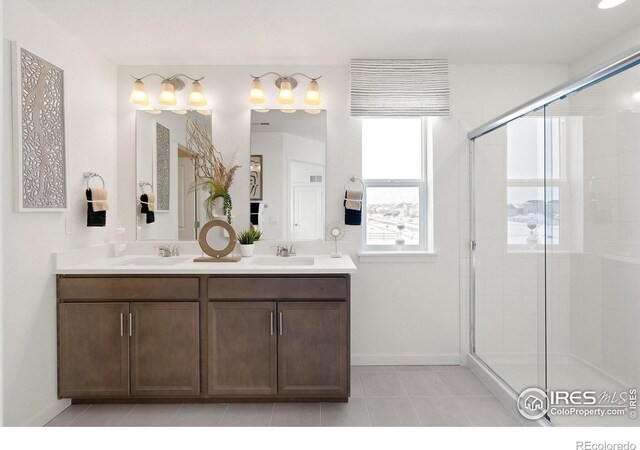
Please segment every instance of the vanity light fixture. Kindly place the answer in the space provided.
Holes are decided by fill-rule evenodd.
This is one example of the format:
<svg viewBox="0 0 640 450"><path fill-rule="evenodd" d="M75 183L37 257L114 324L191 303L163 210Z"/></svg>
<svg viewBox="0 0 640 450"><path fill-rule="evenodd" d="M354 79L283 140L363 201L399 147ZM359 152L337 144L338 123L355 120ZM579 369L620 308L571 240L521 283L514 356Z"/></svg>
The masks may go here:
<svg viewBox="0 0 640 450"><path fill-rule="evenodd" d="M270 111L270 109L266 108L253 108L253 112L254 111L261 113L266 113Z"/></svg>
<svg viewBox="0 0 640 450"><path fill-rule="evenodd" d="M180 115L185 115L187 114L187 110L181 109L172 109L168 110L175 114Z"/></svg>
<svg viewBox="0 0 640 450"><path fill-rule="evenodd" d="M180 78L186 78L192 81L191 90L187 101L188 106L197 107L207 106L207 104L203 89L200 82L204 77L196 79L184 74L176 74L169 77L166 77L157 73L150 73L140 77L134 77L133 87L129 101L133 104L138 106L145 107L149 106L149 99L143 81L146 77L156 76L162 79L161 88L158 103L163 106L170 107L177 105L176 91L181 91L185 86L185 82Z"/></svg>
<svg viewBox="0 0 640 450"><path fill-rule="evenodd" d="M320 109L311 108L309 109L304 109L305 112L309 114L315 115L320 113L323 111Z"/></svg>
<svg viewBox="0 0 640 450"><path fill-rule="evenodd" d="M250 75L253 79L250 86L249 103L255 105L263 105L266 101L261 79L268 75L276 75L275 85L279 89L278 102L283 105L290 105L295 103L294 89L297 87L298 83L295 77L300 76L304 77L310 80L304 99L305 105L315 106L320 105L320 97L319 86L317 82L320 77L311 77L303 73L296 73L284 76L275 72L268 72L259 76ZM290 110L289 112L295 112Z"/></svg>
<svg viewBox="0 0 640 450"><path fill-rule="evenodd" d="M290 108L283 108L279 110L283 113L289 114L294 113L298 110Z"/></svg>
<svg viewBox="0 0 640 450"><path fill-rule="evenodd" d="M162 111L161 110L153 109L150 109L144 110L144 111L150 114L157 115L162 113Z"/></svg>

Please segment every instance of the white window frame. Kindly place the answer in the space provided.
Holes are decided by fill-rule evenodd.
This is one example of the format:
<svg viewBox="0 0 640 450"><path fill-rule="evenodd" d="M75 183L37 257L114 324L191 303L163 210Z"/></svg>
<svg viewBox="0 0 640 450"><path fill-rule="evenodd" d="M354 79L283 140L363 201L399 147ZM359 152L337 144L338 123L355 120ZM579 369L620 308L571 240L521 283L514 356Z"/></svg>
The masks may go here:
<svg viewBox="0 0 640 450"><path fill-rule="evenodd" d="M546 178L546 189L550 189L557 188L559 193L559 206L560 224L559 229L558 244L554 244L550 242L546 242L546 237L542 242L538 242L535 246L536 250L544 249L545 245L554 251L563 250L568 249L569 242L568 229L568 210L567 205L569 205L569 186L567 185L568 157L566 142L566 121L561 117L549 118L544 116L543 121L543 130L547 129L549 125L549 121L553 119L558 120L558 130L560 134L558 138L560 155L559 156L559 178ZM509 178L506 173L506 186L507 192L510 187L525 187L545 189L545 178L525 179ZM519 244L510 244L508 241L509 237L507 233L507 240L506 244L509 251L520 252L527 252L531 251L531 247L525 243ZM544 144L545 146L545 160L547 157L546 152L549 147L549 143L552 137L543 131L543 139L547 139ZM508 193L504 196L508 199Z"/></svg>
<svg viewBox="0 0 640 450"><path fill-rule="evenodd" d="M432 227L431 213L429 210L431 203L428 175L430 174L432 139L432 120L428 117L421 117L421 179L362 179L364 186L362 208L363 221L362 236L362 251L368 253L395 253L418 252L427 252L430 248L431 239L428 232ZM406 187L417 187L419 192L419 245L404 245L400 247L396 245L367 245L368 232L367 203L367 189L375 187L399 188Z"/></svg>

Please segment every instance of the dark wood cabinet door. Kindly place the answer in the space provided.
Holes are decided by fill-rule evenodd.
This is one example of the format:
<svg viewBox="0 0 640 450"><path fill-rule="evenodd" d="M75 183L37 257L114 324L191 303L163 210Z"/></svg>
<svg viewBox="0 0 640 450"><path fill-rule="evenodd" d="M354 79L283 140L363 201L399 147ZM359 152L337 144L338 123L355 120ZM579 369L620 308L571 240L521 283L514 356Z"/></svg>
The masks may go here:
<svg viewBox="0 0 640 450"><path fill-rule="evenodd" d="M72 303L74 304L58 304L58 362L59 378L58 382L59 396L63 398L98 397L120 397L129 395L129 347L126 321L129 311L129 303Z"/></svg>
<svg viewBox="0 0 640 450"><path fill-rule="evenodd" d="M131 322L130 339L131 361L131 395L142 396L187 396L198 395L200 391L199 362L199 304L195 302L150 302L148 303L131 303Z"/></svg>
<svg viewBox="0 0 640 450"><path fill-rule="evenodd" d="M347 304L343 302L279 302L278 307L278 395L312 395L343 396L348 394L349 377L348 332Z"/></svg>
<svg viewBox="0 0 640 450"><path fill-rule="evenodd" d="M276 328L275 324L276 306L275 302L248 302L235 301L231 302L210 302L208 308L208 390L210 395L276 395Z"/></svg>

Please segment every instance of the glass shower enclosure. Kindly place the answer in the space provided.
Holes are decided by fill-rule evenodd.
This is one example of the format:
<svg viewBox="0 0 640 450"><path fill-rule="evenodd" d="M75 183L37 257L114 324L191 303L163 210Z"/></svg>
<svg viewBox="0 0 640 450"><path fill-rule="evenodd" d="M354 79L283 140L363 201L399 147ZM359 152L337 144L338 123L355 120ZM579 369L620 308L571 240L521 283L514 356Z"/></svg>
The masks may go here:
<svg viewBox="0 0 640 450"><path fill-rule="evenodd" d="M483 367L493 373L516 397L527 388L538 387L552 397L543 417L555 425L597 425L640 426L633 399L640 382L640 64L640 46L469 133L470 144L471 248L470 269L471 353ZM604 413L591 413L584 392L594 392ZM569 401L556 393L580 391Z"/></svg>

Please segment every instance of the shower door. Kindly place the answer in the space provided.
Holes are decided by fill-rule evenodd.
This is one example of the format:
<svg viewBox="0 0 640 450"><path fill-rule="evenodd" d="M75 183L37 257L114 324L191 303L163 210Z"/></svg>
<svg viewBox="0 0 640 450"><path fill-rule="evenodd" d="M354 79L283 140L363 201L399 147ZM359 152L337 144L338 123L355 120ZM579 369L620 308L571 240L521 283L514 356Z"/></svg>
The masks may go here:
<svg viewBox="0 0 640 450"><path fill-rule="evenodd" d="M512 120L500 119L479 131L471 141L471 234L472 244L470 277L472 353L517 395L528 387L537 387L550 392L595 392L599 399L597 405L609 411L601 416L550 411L546 417L553 425L586 426L640 426L636 407L630 401L640 386L640 110L640 49L615 63L607 63L590 75L559 88L557 97L542 97L531 103L539 108ZM577 410L589 407L579 404Z"/></svg>
<svg viewBox="0 0 640 450"><path fill-rule="evenodd" d="M475 238L472 273L475 280L474 329L473 352L516 392L532 386L545 386L544 295L544 275L545 226L548 209L545 199L545 122L543 113L533 112L476 139L473 151L474 166Z"/></svg>

